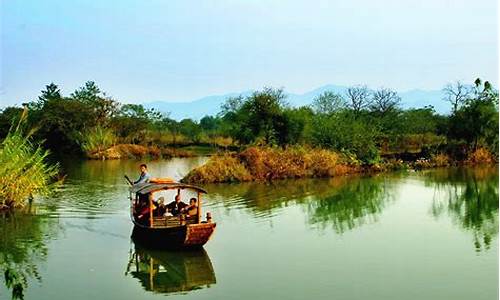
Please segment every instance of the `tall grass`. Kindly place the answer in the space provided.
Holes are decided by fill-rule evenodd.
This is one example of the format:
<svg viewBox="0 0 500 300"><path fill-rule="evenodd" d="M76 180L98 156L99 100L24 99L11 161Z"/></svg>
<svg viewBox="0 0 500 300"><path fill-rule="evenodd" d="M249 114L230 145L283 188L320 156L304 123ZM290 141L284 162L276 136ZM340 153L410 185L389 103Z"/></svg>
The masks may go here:
<svg viewBox="0 0 500 300"><path fill-rule="evenodd" d="M21 128L26 118L27 112L25 111L17 127L11 129L6 138L0 143L0 209L22 207L28 199L36 195L44 195L50 192L52 185L52 179L57 175L59 167L57 164L48 164L46 161L49 152L36 145L32 144L28 135L24 135Z"/></svg>
<svg viewBox="0 0 500 300"><path fill-rule="evenodd" d="M82 150L90 157L96 155L114 145L117 139L112 129L103 127L101 126L97 126L88 131L83 134L81 144Z"/></svg>

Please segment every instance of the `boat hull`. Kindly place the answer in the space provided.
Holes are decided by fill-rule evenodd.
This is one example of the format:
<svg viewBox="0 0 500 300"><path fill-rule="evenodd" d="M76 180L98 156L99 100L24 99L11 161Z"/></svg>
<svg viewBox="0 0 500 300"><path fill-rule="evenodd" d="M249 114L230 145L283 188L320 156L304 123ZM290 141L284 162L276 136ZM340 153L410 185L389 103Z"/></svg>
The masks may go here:
<svg viewBox="0 0 500 300"><path fill-rule="evenodd" d="M216 227L216 223L206 223L192 224L170 228L151 228L143 226L134 222L134 228L132 234L132 239L137 242L139 242L150 247L170 249L189 248L201 248L211 237Z"/></svg>

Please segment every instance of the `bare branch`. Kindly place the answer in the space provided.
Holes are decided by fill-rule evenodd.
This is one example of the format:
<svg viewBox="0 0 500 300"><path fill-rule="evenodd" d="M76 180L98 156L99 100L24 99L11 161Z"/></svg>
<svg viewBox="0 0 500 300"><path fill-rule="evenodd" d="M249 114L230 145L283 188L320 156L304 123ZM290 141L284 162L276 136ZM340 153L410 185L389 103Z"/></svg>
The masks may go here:
<svg viewBox="0 0 500 300"><path fill-rule="evenodd" d="M453 112L456 112L462 104L463 105L471 96L473 89L469 86L465 85L459 81L457 81L453 84L447 84L443 89L444 95L445 93L444 100L451 103Z"/></svg>
<svg viewBox="0 0 500 300"><path fill-rule="evenodd" d="M392 110L398 107L401 101L401 98L396 91L386 88L381 88L373 93L372 98L372 104L370 105L370 109L375 112L377 112L383 115Z"/></svg>
<svg viewBox="0 0 500 300"><path fill-rule="evenodd" d="M361 86L357 85L359 86L353 86L348 88L346 92L346 97L348 102L348 106L356 113L358 113L362 110L366 108L371 104L370 93L369 89L365 86Z"/></svg>

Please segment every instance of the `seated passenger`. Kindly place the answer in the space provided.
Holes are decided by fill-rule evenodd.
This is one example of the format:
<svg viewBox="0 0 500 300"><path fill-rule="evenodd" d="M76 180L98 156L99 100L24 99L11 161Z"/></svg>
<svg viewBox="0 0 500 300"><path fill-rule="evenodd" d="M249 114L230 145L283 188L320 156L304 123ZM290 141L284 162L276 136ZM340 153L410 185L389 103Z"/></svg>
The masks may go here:
<svg viewBox="0 0 500 300"><path fill-rule="evenodd" d="M133 214L134 214L135 220L143 224L148 224L149 222L150 214L150 210L149 197L152 195L149 193L143 194L137 193L136 196L137 197L135 202ZM153 211L155 208L155 206L153 202Z"/></svg>
<svg viewBox="0 0 500 300"><path fill-rule="evenodd" d="M150 209L149 205L145 202L139 202L139 203L135 208L135 216L137 221L143 224L147 224L149 221L150 213Z"/></svg>
<svg viewBox="0 0 500 300"><path fill-rule="evenodd" d="M180 200L180 195L176 195L175 197L175 201L174 201L170 203L166 206L167 210L167 212L169 212L174 216L176 216L180 214L182 209L188 206L188 205Z"/></svg>
<svg viewBox="0 0 500 300"><path fill-rule="evenodd" d="M164 202L164 197L160 197L156 203L155 203L157 208L156 209L154 212L156 216L163 216L167 211L167 207Z"/></svg>
<svg viewBox="0 0 500 300"><path fill-rule="evenodd" d="M187 217L193 217L197 216L198 212L197 198L191 198L190 200L190 204L184 208L182 210L183 213L186 213Z"/></svg>

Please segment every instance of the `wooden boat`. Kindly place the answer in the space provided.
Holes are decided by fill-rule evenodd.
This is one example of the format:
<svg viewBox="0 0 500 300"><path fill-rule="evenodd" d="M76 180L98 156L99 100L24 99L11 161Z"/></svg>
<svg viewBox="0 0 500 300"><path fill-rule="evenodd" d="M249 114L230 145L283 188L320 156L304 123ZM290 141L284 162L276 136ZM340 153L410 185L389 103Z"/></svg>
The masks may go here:
<svg viewBox="0 0 500 300"><path fill-rule="evenodd" d="M135 244L135 250L130 252L128 264L125 274L137 279L144 290L167 295L172 294L185 293L194 290L210 287L216 283L216 279L213 267L209 257L203 248L190 251L165 251L145 248L139 244Z"/></svg>
<svg viewBox="0 0 500 300"><path fill-rule="evenodd" d="M130 214L134 227L132 235L133 239L141 243L151 247L170 248L198 248L203 246L209 240L215 229L216 223L212 223L211 214L207 213L205 220L202 220L202 195L207 193L205 190L199 187L172 181L163 180L158 183L158 181L134 185L130 188ZM157 204L155 200L155 195L163 191L176 191L178 195L182 198L183 194L188 192L196 196L198 206L196 215L187 217L184 213L177 216L171 216L157 215L155 211ZM139 207L146 208L147 212L146 216L140 214Z"/></svg>

